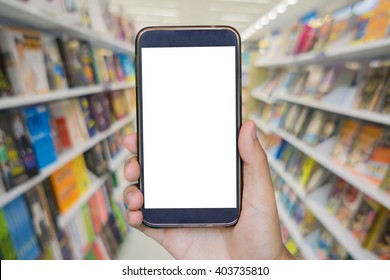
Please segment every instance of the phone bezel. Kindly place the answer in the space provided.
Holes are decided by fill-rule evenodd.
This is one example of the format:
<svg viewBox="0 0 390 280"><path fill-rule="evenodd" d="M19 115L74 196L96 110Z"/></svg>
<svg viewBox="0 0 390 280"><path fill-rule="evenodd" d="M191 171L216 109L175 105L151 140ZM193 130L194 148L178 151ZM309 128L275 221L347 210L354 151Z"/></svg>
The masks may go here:
<svg viewBox="0 0 390 280"><path fill-rule="evenodd" d="M138 157L141 168L141 174L139 184L141 191L144 192L143 165L144 164L143 151L142 100L142 64L141 47L171 47L226 46L234 46L236 49L236 133L237 189L237 200L235 208L207 208L167 209L151 209L142 207L143 217L143 223L148 226L153 227L199 227L222 226L231 226L237 223L241 208L242 178L242 164L238 149L238 136L241 123L241 40L238 32L233 28L229 26L174 26L164 27L161 26L157 27L147 27L138 32L135 42L136 70L136 87L138 142Z"/></svg>

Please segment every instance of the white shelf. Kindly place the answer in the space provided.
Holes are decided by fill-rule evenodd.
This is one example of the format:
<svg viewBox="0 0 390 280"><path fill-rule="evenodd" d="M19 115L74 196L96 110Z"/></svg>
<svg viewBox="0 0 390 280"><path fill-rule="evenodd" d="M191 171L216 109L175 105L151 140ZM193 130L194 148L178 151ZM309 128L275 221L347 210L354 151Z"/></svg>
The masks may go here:
<svg viewBox="0 0 390 280"><path fill-rule="evenodd" d="M321 103L321 101L313 100L307 99L309 98L298 97L290 95L276 95L275 98L285 101L317 109L321 110L335 113L360 119L382 124L390 125L390 115L380 114L380 113L363 110L360 110L352 108L347 108L335 105L329 104Z"/></svg>
<svg viewBox="0 0 390 280"><path fill-rule="evenodd" d="M300 184L287 172L285 170L280 162L273 158L269 158L269 164L291 188L312 212L320 222L351 255L353 258L366 260L371 259L377 259L377 256L373 253L364 249L346 228L344 228L338 220L326 210L326 207L322 205L315 197L320 197L322 199L327 197L327 190L325 186L321 187L312 194L306 194Z"/></svg>
<svg viewBox="0 0 390 280"><path fill-rule="evenodd" d="M83 153L97 144L126 125L133 121L134 117L133 115L129 115L113 124L105 131L99 133L92 138L83 143L81 143L71 149L66 151L58 157L56 161L48 166L41 170L39 174L29 179L25 182L21 184L16 186L9 191L1 194L0 197L0 208L20 195L24 193L35 186L40 182L44 180L48 177L55 171L79 155Z"/></svg>
<svg viewBox="0 0 390 280"><path fill-rule="evenodd" d="M390 209L390 196L365 178L354 173L346 167L338 163L328 156L322 153L321 149L315 148L310 146L301 140L281 129L274 127L270 127L274 132L301 151L329 170L355 187L381 204L388 209Z"/></svg>
<svg viewBox="0 0 390 280"><path fill-rule="evenodd" d="M268 125L259 117L255 114L251 114L249 117L249 119L253 120L258 128L266 134L268 134L272 133L272 130L271 130L269 125Z"/></svg>
<svg viewBox="0 0 390 280"><path fill-rule="evenodd" d="M74 88L52 91L47 94L42 95L22 96L5 97L0 99L0 110L9 108L18 107L43 103L65 99L72 98L94 94L99 93L106 91L111 91L124 89L136 87L134 83L124 82L116 82L116 83L105 85L98 85L82 87Z"/></svg>
<svg viewBox="0 0 390 280"><path fill-rule="evenodd" d="M350 45L337 47L320 52L313 52L305 53L294 56L289 56L273 58L261 58L256 62L256 66L261 67L278 67L294 65L301 65L317 63L327 63L342 62L354 60L370 59L381 58L389 54L390 42L390 38L382 39L356 45Z"/></svg>
<svg viewBox="0 0 390 280"><path fill-rule="evenodd" d="M122 149L114 158L110 160L109 165L109 170L113 172L113 171L117 170L121 163L125 161L132 156L134 156L134 154L129 151L125 148L122 148Z"/></svg>
<svg viewBox="0 0 390 280"><path fill-rule="evenodd" d="M60 228L64 229L66 226L85 203L87 203L89 200L100 188L107 180L109 178L109 174L106 174L99 178L98 178L94 175L92 173L88 173L91 181L91 185L90 186L78 199L65 213L58 215L57 219L57 223Z"/></svg>
<svg viewBox="0 0 390 280"><path fill-rule="evenodd" d="M45 13L34 7L22 3L18 1L0 0L0 17L15 22L21 23L27 27L58 34L67 34L67 36L89 41L93 45L107 48L115 51L129 53L134 53L133 47L128 43L120 41L108 35L99 34L83 26L79 26L71 24L59 16L53 16Z"/></svg>
<svg viewBox="0 0 390 280"><path fill-rule="evenodd" d="M277 99L272 96L265 97L260 94L257 93L255 89L253 91L252 89L251 96L258 100L270 105L272 105L276 103Z"/></svg>
<svg viewBox="0 0 390 280"><path fill-rule="evenodd" d="M286 228L287 228L289 233L299 248L304 258L308 260L314 260L318 259L318 258L312 248L306 241L299 230L298 226L297 225L288 215L286 211L283 206L279 205L279 202L278 205L278 211L279 217L282 222Z"/></svg>

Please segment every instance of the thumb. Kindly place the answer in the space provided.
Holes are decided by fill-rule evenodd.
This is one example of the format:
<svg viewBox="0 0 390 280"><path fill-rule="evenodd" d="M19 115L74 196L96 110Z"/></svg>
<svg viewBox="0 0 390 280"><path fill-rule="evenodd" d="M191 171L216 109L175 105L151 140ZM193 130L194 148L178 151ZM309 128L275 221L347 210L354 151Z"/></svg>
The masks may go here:
<svg viewBox="0 0 390 280"><path fill-rule="evenodd" d="M247 121L242 125L239 136L239 143L238 141L240 155L243 162L243 174L244 188L243 197L248 196L254 199L257 199L259 195L274 196L273 188L268 166L266 154L259 142L256 135L256 127L253 121Z"/></svg>

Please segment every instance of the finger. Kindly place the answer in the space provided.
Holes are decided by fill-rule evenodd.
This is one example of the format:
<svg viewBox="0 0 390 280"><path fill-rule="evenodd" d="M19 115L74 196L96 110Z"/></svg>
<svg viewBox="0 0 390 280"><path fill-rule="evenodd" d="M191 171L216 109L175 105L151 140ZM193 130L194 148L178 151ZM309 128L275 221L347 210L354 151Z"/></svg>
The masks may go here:
<svg viewBox="0 0 390 280"><path fill-rule="evenodd" d="M136 157L131 157L133 158L129 158L126 163L124 169L124 175L127 181L128 180L130 182L136 181L139 179L140 175L140 166L138 161Z"/></svg>
<svg viewBox="0 0 390 280"><path fill-rule="evenodd" d="M139 230L162 245L163 237L165 233L165 229L159 229L151 228L143 224L143 215L141 211L139 210L133 211L129 210L127 213L126 218L127 223L131 226Z"/></svg>
<svg viewBox="0 0 390 280"><path fill-rule="evenodd" d="M137 133L133 133L128 135L123 139L123 144L125 148L129 150L131 152L135 154L137 154Z"/></svg>
<svg viewBox="0 0 390 280"><path fill-rule="evenodd" d="M139 210L142 206L144 201L142 192L135 186L134 185L126 188L123 194L123 199L129 209L135 211L135 210Z"/></svg>
<svg viewBox="0 0 390 280"><path fill-rule="evenodd" d="M270 194L274 195L273 192L272 182L270 176L266 153L261 146L257 138L256 133L256 128L255 124L251 121L246 121L242 126L240 131L239 140L239 149L240 155L243 161L244 177L244 187L245 185L244 193L249 191L251 194L259 194L259 192L264 194L264 190L267 190L266 194ZM261 186L261 189L258 187Z"/></svg>

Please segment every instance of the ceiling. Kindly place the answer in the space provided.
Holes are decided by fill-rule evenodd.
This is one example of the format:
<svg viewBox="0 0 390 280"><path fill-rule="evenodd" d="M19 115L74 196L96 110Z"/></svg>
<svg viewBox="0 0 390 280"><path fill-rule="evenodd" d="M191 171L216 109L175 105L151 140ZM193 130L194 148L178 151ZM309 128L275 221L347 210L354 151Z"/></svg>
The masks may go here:
<svg viewBox="0 0 390 280"><path fill-rule="evenodd" d="M332 6L342 6L357 0L339 0L335 1L321 0L109 0L110 4L110 10L114 13L118 13L134 21L137 31L145 26L158 25L229 25L234 27L241 33L243 41L247 40L252 41L258 39L260 34L266 31L275 29L295 21L306 13L310 12L314 9L319 9L320 13L325 12Z"/></svg>
<svg viewBox="0 0 390 280"><path fill-rule="evenodd" d="M134 20L137 29L151 25L229 25L235 27L238 31L242 32L262 15L266 13L274 7L281 0L110 0L111 10L116 13L123 12L123 15Z"/></svg>

